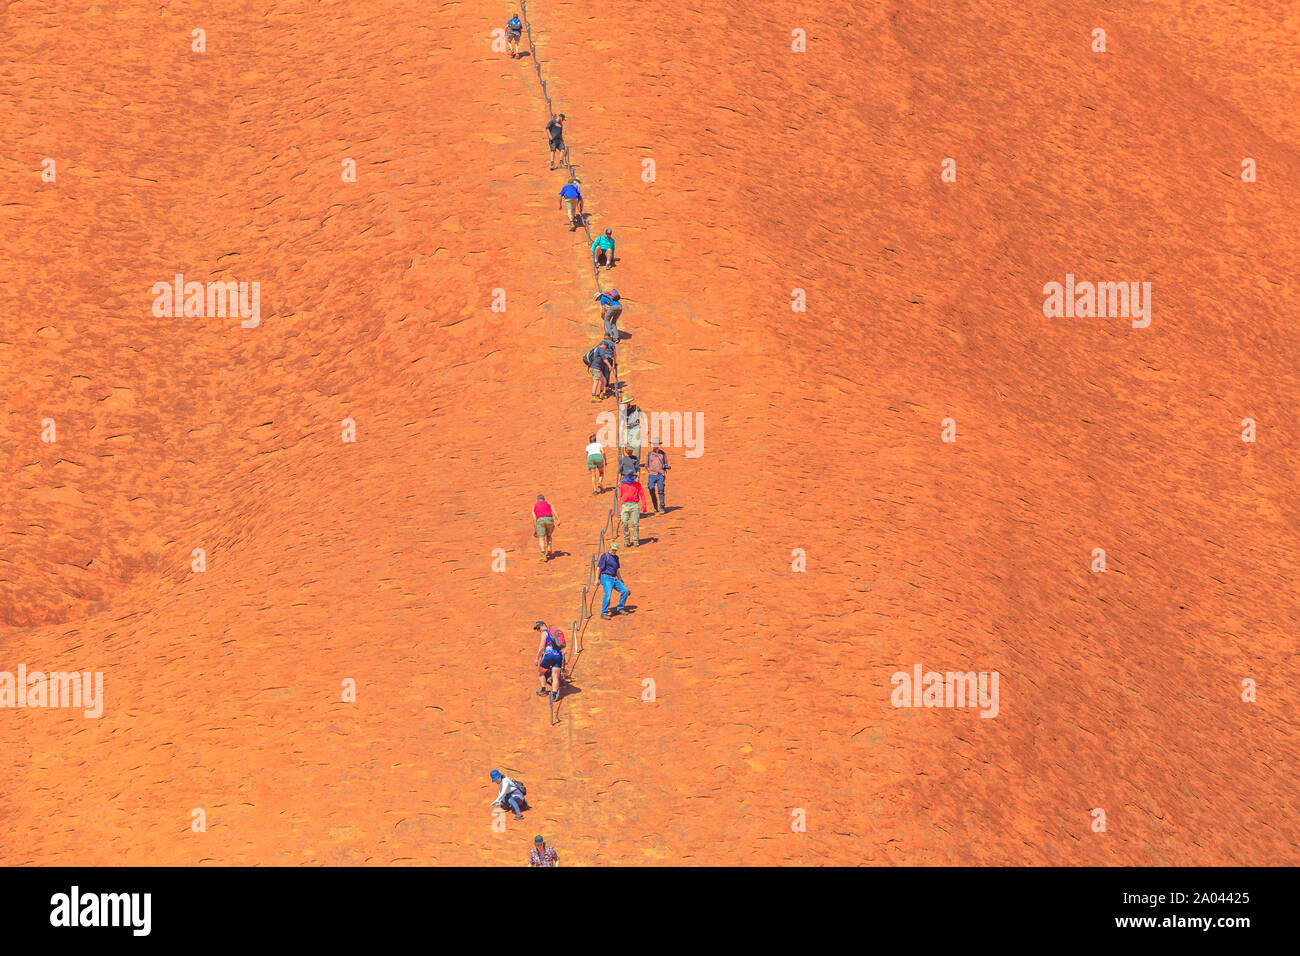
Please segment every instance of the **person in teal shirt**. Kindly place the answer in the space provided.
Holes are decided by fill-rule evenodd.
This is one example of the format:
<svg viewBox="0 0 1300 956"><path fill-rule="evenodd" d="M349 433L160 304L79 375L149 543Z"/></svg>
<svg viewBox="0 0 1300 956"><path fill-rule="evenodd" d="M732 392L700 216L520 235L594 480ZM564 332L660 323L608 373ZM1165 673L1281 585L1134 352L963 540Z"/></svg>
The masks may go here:
<svg viewBox="0 0 1300 956"><path fill-rule="evenodd" d="M614 256L615 244L611 229L607 229L593 243L591 249L594 261L597 266L604 264L607 269L612 269L614 264L615 254Z"/></svg>

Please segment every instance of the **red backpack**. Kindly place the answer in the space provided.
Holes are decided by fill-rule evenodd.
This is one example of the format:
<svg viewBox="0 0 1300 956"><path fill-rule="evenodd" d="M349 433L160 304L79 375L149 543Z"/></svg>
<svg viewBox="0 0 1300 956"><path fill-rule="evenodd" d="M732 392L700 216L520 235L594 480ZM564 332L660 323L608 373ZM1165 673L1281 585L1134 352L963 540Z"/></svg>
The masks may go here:
<svg viewBox="0 0 1300 956"><path fill-rule="evenodd" d="M562 630L558 628L548 628L547 633L555 647L562 652L566 647L566 642L564 634Z"/></svg>

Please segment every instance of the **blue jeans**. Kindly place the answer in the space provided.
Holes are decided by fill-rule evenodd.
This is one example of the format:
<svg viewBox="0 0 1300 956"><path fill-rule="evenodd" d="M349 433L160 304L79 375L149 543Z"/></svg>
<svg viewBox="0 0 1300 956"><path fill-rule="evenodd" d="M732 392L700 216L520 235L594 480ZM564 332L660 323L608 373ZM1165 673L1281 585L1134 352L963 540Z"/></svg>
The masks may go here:
<svg viewBox="0 0 1300 956"><path fill-rule="evenodd" d="M517 790L512 790L506 798L506 802L517 816L522 812L523 798Z"/></svg>
<svg viewBox="0 0 1300 956"><path fill-rule="evenodd" d="M648 492L651 498L653 504L656 500L656 494L658 507L662 509L666 509L665 489L665 475L658 474L648 476Z"/></svg>
<svg viewBox="0 0 1300 956"><path fill-rule="evenodd" d="M625 604L630 593L625 584L617 578L603 573L599 579L604 591L601 612L603 614L608 613L611 593L616 590L620 593L621 598L617 608L621 610Z"/></svg>

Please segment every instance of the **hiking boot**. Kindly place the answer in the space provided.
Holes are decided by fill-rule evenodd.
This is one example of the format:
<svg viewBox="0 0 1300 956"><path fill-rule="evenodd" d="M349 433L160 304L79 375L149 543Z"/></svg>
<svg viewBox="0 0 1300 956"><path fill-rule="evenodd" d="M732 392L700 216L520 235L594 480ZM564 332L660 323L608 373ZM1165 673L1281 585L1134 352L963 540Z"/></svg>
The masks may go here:
<svg viewBox="0 0 1300 956"><path fill-rule="evenodd" d="M611 618L611 614L608 612L602 612L600 616L602 620L608 620Z"/></svg>
<svg viewBox="0 0 1300 956"><path fill-rule="evenodd" d="M536 692L539 696L547 694L548 692L546 688L541 688Z"/></svg>
<svg viewBox="0 0 1300 956"><path fill-rule="evenodd" d="M555 703L558 699L558 694L555 692L551 692L550 697L551 703Z"/></svg>

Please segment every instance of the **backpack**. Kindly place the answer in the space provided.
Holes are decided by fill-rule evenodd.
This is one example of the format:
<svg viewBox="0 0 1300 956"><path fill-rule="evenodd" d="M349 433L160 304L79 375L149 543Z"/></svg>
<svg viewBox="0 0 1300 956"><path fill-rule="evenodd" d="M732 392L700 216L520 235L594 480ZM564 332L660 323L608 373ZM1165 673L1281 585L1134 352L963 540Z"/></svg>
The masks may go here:
<svg viewBox="0 0 1300 956"><path fill-rule="evenodd" d="M566 647L566 642L564 634L562 630L558 628L548 628L547 633L555 646L559 651L563 652Z"/></svg>
<svg viewBox="0 0 1300 956"><path fill-rule="evenodd" d="M595 360L595 356L597 351L597 347L592 347L582 358L583 365L590 368Z"/></svg>

